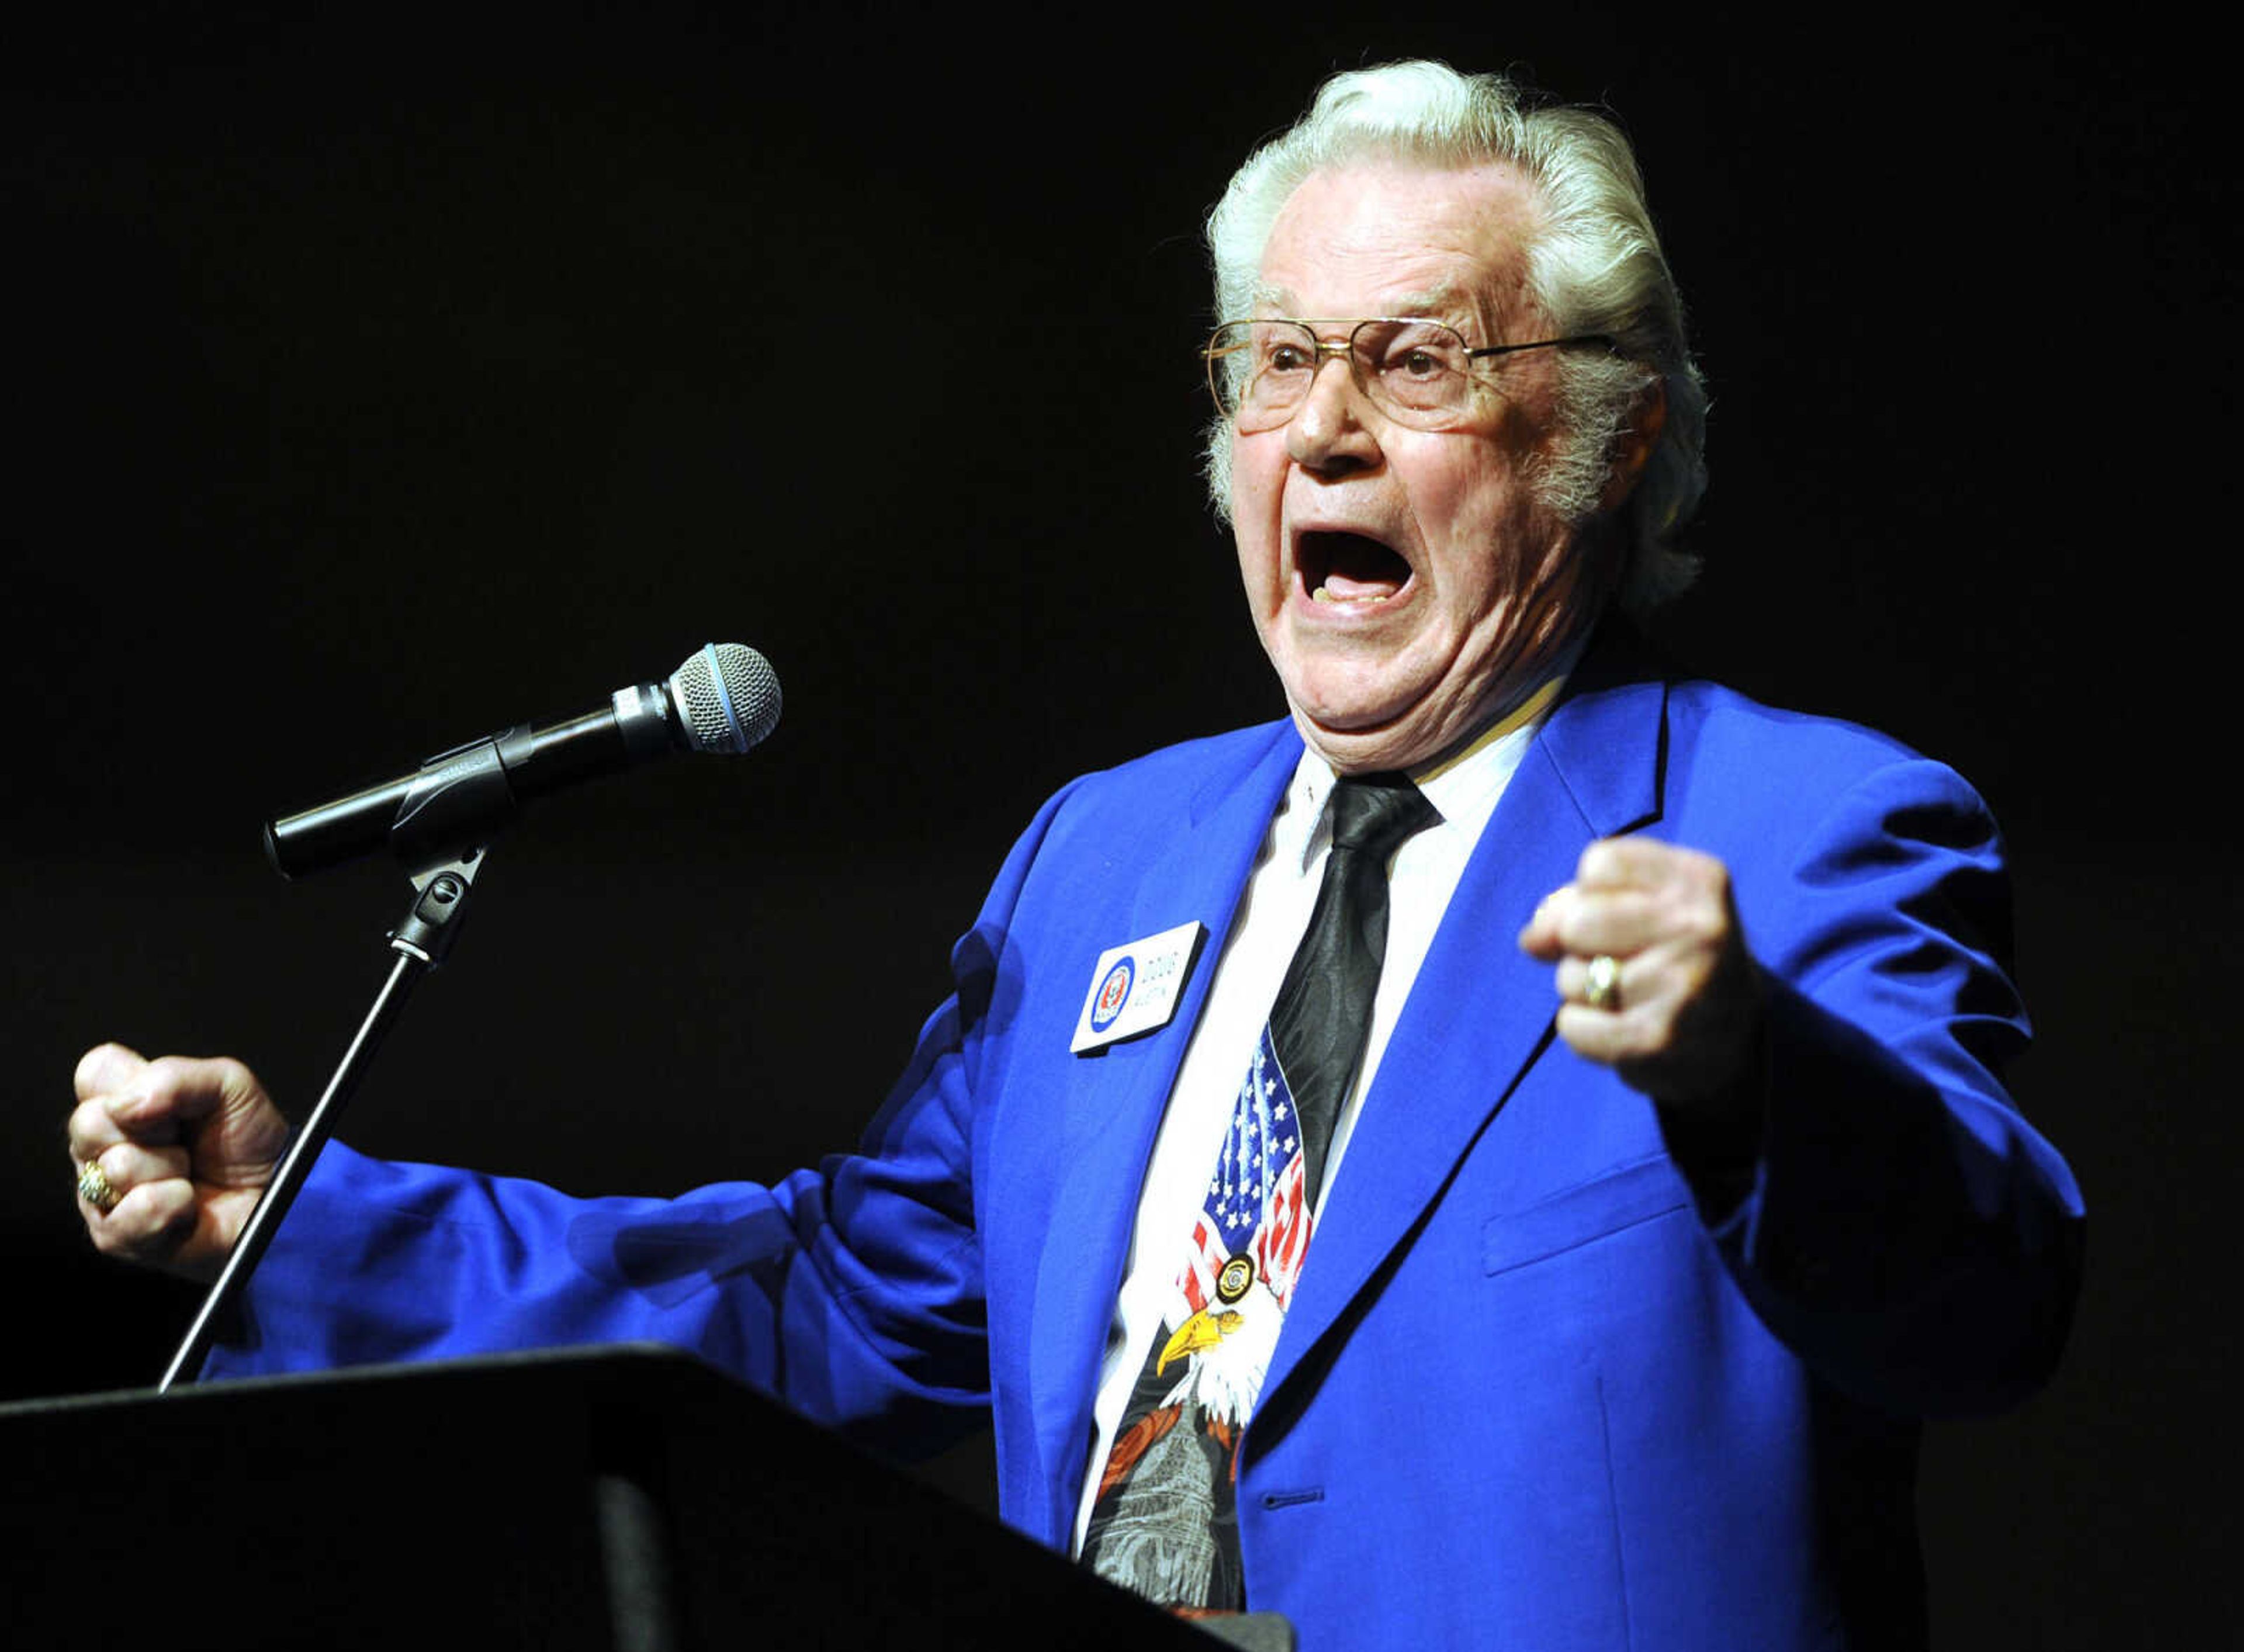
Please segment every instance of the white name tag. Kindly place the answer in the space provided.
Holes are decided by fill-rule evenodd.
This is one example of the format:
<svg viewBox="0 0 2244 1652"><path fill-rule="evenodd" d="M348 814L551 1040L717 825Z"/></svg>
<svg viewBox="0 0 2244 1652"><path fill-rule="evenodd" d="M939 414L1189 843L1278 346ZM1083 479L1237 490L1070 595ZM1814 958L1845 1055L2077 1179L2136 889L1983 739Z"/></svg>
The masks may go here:
<svg viewBox="0 0 2244 1652"><path fill-rule="evenodd" d="M1107 950L1099 958L1070 1050L1078 1053L1166 1024L1174 1013L1203 925L1195 920L1150 937Z"/></svg>

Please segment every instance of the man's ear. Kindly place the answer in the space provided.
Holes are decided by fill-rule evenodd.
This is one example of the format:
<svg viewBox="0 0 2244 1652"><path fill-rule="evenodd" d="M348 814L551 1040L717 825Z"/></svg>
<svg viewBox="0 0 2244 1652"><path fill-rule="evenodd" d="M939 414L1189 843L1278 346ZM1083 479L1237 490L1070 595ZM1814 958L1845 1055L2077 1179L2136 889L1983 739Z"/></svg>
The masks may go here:
<svg viewBox="0 0 2244 1652"><path fill-rule="evenodd" d="M1664 426L1666 410L1664 381L1656 379L1638 397L1615 441L1612 463L1600 502L1600 512L1616 511L1627 500L1655 448Z"/></svg>

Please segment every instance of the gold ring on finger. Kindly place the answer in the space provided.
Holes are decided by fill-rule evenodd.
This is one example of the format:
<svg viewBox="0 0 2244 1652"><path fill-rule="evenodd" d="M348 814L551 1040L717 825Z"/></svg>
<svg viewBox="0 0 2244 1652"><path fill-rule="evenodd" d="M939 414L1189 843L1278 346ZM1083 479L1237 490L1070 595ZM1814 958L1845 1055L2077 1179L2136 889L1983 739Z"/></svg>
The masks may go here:
<svg viewBox="0 0 2244 1652"><path fill-rule="evenodd" d="M1611 954L1598 954L1587 965L1585 985L1585 1002L1591 1008L1600 1011L1616 1011L1619 1006L1619 964Z"/></svg>
<svg viewBox="0 0 2244 1652"><path fill-rule="evenodd" d="M78 1196L98 1211L107 1214L119 1202L120 1195L97 1161L89 1161L82 1166L78 1175L77 1190Z"/></svg>

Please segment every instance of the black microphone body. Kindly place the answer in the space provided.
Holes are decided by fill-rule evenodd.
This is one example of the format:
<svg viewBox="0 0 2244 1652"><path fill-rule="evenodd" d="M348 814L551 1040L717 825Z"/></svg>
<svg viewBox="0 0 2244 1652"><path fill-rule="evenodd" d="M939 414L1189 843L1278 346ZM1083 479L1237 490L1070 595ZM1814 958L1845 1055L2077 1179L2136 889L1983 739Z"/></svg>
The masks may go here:
<svg viewBox="0 0 2244 1652"><path fill-rule="evenodd" d="M738 645L713 645L686 662L667 684L645 683L616 691L608 707L542 728L523 723L432 757L414 771L266 823L263 836L267 856L284 877L296 877L387 848L412 867L430 865L483 845L532 799L579 782L632 768L673 752L700 750L745 752L767 735L779 717L777 680L760 654Z"/></svg>

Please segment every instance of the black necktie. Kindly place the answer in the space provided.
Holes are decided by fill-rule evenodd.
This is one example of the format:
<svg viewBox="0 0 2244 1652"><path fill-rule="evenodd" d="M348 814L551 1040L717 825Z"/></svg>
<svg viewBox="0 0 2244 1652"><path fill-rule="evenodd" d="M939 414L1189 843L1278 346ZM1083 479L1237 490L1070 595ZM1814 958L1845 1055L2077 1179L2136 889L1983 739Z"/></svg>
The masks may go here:
<svg viewBox="0 0 2244 1652"><path fill-rule="evenodd" d="M1268 1019L1275 1053L1299 1113L1308 1202L1314 1209L1335 1125L1362 1060L1386 944L1389 909L1387 861L1402 842L1436 818L1436 811L1408 778L1396 773L1340 780L1329 801L1331 849L1315 905Z"/></svg>
<svg viewBox="0 0 2244 1652"><path fill-rule="evenodd" d="M1158 1330L1115 1433L1081 1553L1085 1565L1161 1604L1187 1610L1238 1610L1245 1604L1234 1493L1236 1444L1255 1401L1305 1255L1334 1127L1362 1060L1389 927L1387 860L1408 836L1439 818L1431 804L1399 774L1342 779L1328 802L1331 846L1315 905L1245 1076L1178 1281L1179 1302Z"/></svg>

